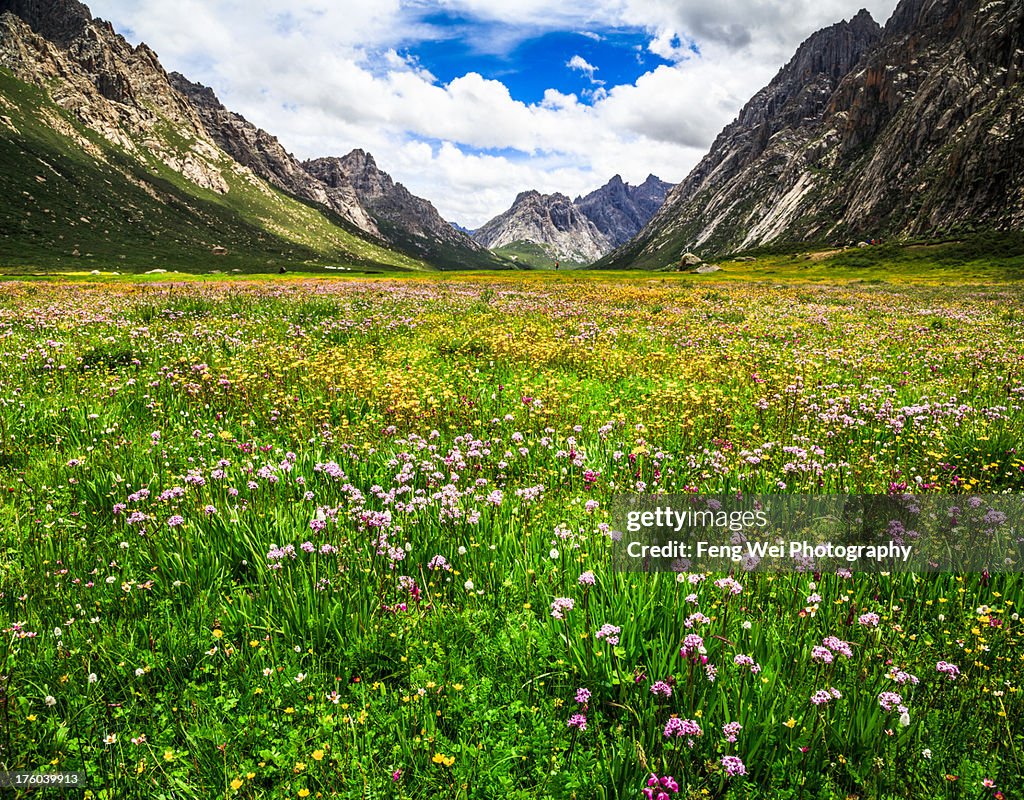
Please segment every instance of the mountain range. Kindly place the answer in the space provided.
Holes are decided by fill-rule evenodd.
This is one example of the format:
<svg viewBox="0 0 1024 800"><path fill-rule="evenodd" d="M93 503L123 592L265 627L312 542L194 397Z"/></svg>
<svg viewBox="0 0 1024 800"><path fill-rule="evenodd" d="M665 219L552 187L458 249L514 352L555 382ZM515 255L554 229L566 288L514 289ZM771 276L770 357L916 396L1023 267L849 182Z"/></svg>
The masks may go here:
<svg viewBox="0 0 1024 800"><path fill-rule="evenodd" d="M589 264L610 250L608 240L566 195L558 193L547 195L532 190L519 193L510 209L489 221L475 231L472 237L479 243L488 248L539 266L546 261L578 265Z"/></svg>
<svg viewBox="0 0 1024 800"><path fill-rule="evenodd" d="M76 0L0 0L0 262L9 267L70 270L99 264L135 271L157 267L275 272L291 266L402 270L571 266L663 269L691 251L708 260L746 251L847 245L863 239L903 240L958 237L976 231L1020 230L1024 216L1024 0L901 0L883 28L865 11L812 34L766 86L752 97L684 180L673 187L653 176L635 187L617 177L582 198L524 190L508 210L471 233L444 220L432 204L391 179L364 150L300 162L272 135L224 107L211 89L164 70L151 47L131 44Z"/></svg>
<svg viewBox="0 0 1024 800"><path fill-rule="evenodd" d="M769 246L846 245L863 240L953 237L983 230L1020 229L1024 223L1024 8L1023 0L902 0L883 29L865 12L811 35L768 85L755 95L716 139L707 155L670 193L661 209L635 238L598 263L598 267L663 267L691 250L706 258Z"/></svg>
<svg viewBox="0 0 1024 800"><path fill-rule="evenodd" d="M630 186L618 174L602 187L574 200L561 193L544 194L531 190L520 193L508 210L484 224L471 235L482 245L519 263L537 267L588 265L635 236L661 206L671 185L651 175L639 186Z"/></svg>

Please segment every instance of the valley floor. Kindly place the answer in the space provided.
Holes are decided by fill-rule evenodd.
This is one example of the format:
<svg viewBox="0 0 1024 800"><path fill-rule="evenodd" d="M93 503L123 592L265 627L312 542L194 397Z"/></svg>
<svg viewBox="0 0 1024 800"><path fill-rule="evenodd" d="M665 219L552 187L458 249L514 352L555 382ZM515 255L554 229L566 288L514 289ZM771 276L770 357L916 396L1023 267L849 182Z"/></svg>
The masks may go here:
<svg viewBox="0 0 1024 800"><path fill-rule="evenodd" d="M498 797L515 798L670 798L1009 798L1024 790L1024 641L1019 615L1024 586L1019 574L622 573L613 569L612 502L617 495L646 493L991 494L1024 492L1024 286L979 268L958 274L763 260L709 275L473 274L367 278L92 277L0 281L0 698L0 762L6 770L76 771L94 798Z"/></svg>

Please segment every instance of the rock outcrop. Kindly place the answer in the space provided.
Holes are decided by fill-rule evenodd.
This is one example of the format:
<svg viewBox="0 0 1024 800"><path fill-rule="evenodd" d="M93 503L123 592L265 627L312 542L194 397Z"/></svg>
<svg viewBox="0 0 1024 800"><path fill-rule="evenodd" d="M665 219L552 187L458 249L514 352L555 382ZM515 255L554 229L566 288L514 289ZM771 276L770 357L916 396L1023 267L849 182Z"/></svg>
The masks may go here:
<svg viewBox="0 0 1024 800"><path fill-rule="evenodd" d="M105 21L93 19L87 7L73 0L0 0L0 64L21 80L48 91L54 102L85 126L140 160L164 164L199 186L222 193L228 189L223 173L222 157L206 133L197 114L185 98L173 88L155 53L143 43L134 48ZM168 142L163 131L169 126L189 144L185 149ZM84 149L89 149L89 142L72 130L60 131L78 138ZM69 128L61 120L54 120L56 127Z"/></svg>
<svg viewBox="0 0 1024 800"><path fill-rule="evenodd" d="M303 162L302 169L330 191L351 190L368 213L377 229L388 243L448 269L495 266L501 266L484 247L443 219L430 202L411 193L379 168L371 154L357 148L342 158L328 157Z"/></svg>
<svg viewBox="0 0 1024 800"><path fill-rule="evenodd" d="M118 264L135 268L168 258L196 270L213 255L261 272L282 261L311 264L329 261L407 269L427 269L424 262L385 245L351 191L345 208L322 190L270 136L223 109L211 93L167 75L154 51L145 44L133 46L76 0L0 0L0 153L5 164L0 176L0 249L6 263L67 265L70 260L117 257Z"/></svg>

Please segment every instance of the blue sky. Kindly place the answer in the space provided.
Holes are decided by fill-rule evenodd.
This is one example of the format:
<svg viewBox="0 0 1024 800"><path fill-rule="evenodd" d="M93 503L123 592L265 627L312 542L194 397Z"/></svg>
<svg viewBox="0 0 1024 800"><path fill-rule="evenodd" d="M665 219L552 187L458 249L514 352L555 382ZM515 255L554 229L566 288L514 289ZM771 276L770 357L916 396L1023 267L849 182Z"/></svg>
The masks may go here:
<svg viewBox="0 0 1024 800"><path fill-rule="evenodd" d="M474 229L507 208L519 192L529 189L574 195L587 193L618 174L629 183L640 183L650 173L672 182L681 181L743 105L788 60L802 40L819 28L852 17L863 5L882 23L894 9L897 0L590 0L585 4L530 0L186 0L90 0L90 8L134 43L144 41L158 53L164 67L212 87L225 105L271 133L300 158L342 155L357 147L372 153L378 165L415 193L430 200L446 218Z"/></svg>
<svg viewBox="0 0 1024 800"><path fill-rule="evenodd" d="M471 72L502 82L513 98L528 104L542 102L546 90L553 88L567 94L576 94L584 103L592 103L596 93L615 86L632 84L641 76L659 66L670 66L673 62L649 51L650 33L639 27L620 27L600 30L539 31L527 38L520 38L503 23L482 22L470 16L437 10L421 18L435 36L398 49L399 53L422 66L443 83Z"/></svg>

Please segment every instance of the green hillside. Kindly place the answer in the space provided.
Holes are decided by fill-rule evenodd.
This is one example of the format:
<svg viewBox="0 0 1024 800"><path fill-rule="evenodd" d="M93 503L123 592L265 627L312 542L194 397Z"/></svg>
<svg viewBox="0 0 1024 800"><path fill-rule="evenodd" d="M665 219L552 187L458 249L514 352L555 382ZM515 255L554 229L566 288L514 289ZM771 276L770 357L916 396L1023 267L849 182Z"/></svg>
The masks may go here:
<svg viewBox="0 0 1024 800"><path fill-rule="evenodd" d="M540 244L527 241L518 241L511 244L495 248L490 252L507 259L521 269L554 269L557 262L561 270L580 269L587 265L580 263L563 260L558 261L550 256Z"/></svg>
<svg viewBox="0 0 1024 800"><path fill-rule="evenodd" d="M248 272L277 272L281 267L309 269L338 265L379 270L427 270L427 264L366 240L340 220L284 194L245 172L236 171L226 155L218 165L230 189L225 195L199 187L152 156L144 163L77 122L49 99L44 92L15 78L8 70L0 69L0 218L0 267L6 271L71 271L105 269L134 272L158 268L191 272L238 269ZM181 153L192 146L168 125L158 132L163 142ZM215 246L227 249L227 255L214 255Z"/></svg>

